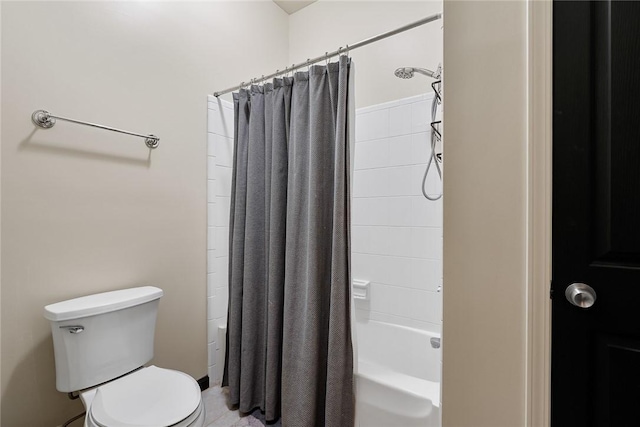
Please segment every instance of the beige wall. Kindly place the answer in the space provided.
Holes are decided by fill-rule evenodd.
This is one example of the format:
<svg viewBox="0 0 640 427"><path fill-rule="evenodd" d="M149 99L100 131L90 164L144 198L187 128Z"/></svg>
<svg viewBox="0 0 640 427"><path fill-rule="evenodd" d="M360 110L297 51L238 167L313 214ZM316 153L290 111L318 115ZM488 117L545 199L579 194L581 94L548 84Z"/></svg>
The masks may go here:
<svg viewBox="0 0 640 427"><path fill-rule="evenodd" d="M2 312L1 308L2 274L2 247L1 243L2 239L2 227L0 226L0 331L2 330L1 327ZM2 34L2 2L0 2L0 58L1 56ZM2 223L2 193L1 178L0 181L0 224ZM1 364L2 354L2 341L0 338L0 378L2 378L2 368ZM0 102L0 134L2 127L2 107ZM0 178L2 172L1 161L2 157L1 152L2 151L0 148ZM2 406L0 403L0 423L1 425L2 414L1 410ZM0 100L2 99L2 94L1 83L0 86ZM2 79L2 75L1 66L0 67L0 83ZM1 136L0 138L0 145L1 143Z"/></svg>
<svg viewBox="0 0 640 427"><path fill-rule="evenodd" d="M336 49L350 43L354 43L442 11L442 1L335 1L321 0L290 16L289 53L289 63L298 63ZM395 100L431 91L431 80L422 75L409 80L403 80L394 76L393 71L400 67L420 67L434 70L442 59L442 21L438 21L408 31L353 51L351 55L356 65L355 97L357 108Z"/></svg>
<svg viewBox="0 0 640 427"><path fill-rule="evenodd" d="M217 2L205 3L107 2L7 2L2 4L2 230L2 426L55 427L83 410L81 404L56 391L52 344L48 322L42 316L43 305L77 296L143 284L157 285L166 292L160 306L154 364L185 371L198 379L207 374L206 348L206 94L233 84L241 77L279 68L287 62L288 16L271 2ZM160 136L160 147L149 153L141 139L60 122L51 130L37 130L29 119L33 109L46 108L53 113Z"/></svg>
<svg viewBox="0 0 640 427"><path fill-rule="evenodd" d="M446 162L444 184L444 242L443 425L450 427L475 426L508 427L525 425L526 309L526 207L527 100L526 3L522 1L496 2L451 0L444 3L444 53L445 83L444 157Z"/></svg>

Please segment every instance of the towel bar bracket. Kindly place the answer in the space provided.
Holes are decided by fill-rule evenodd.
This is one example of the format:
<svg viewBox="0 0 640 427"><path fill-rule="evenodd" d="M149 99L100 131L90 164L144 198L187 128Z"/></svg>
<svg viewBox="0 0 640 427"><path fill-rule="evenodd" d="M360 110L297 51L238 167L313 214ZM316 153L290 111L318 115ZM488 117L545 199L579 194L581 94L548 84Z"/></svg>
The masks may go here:
<svg viewBox="0 0 640 427"><path fill-rule="evenodd" d="M32 119L33 123L42 128L48 129L54 126L56 122L56 120L50 116L48 112L44 110L35 110L32 115Z"/></svg>

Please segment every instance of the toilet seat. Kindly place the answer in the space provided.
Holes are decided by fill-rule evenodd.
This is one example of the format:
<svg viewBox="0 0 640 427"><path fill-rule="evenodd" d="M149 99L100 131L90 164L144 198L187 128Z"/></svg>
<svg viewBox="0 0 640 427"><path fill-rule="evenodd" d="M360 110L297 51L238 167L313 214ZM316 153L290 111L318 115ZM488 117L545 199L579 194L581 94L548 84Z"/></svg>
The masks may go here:
<svg viewBox="0 0 640 427"><path fill-rule="evenodd" d="M201 403L195 412L191 414L188 418L176 424L167 427L200 427L204 426L205 412L204 407L204 403ZM93 417L90 411L85 422L85 427L105 427L105 426L97 422Z"/></svg>
<svg viewBox="0 0 640 427"><path fill-rule="evenodd" d="M100 427L167 427L172 426L179 427L195 425L195 422L204 417L200 388L195 380L187 374L177 371L150 366L98 387L87 411L87 425L93 424Z"/></svg>

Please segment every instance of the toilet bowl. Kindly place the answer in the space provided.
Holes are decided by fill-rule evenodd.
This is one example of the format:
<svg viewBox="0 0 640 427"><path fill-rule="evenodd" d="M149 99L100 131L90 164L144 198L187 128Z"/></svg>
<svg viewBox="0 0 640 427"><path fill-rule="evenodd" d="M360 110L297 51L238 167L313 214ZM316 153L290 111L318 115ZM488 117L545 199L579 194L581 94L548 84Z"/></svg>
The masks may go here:
<svg viewBox="0 0 640 427"><path fill-rule="evenodd" d="M148 286L91 295L45 306L45 317L51 321L56 367L56 388L63 392L78 392L86 410L85 427L200 427L204 425L205 411L198 383L190 376L180 371L145 365L152 359L155 325L159 301L163 294L159 288Z"/></svg>
<svg viewBox="0 0 640 427"><path fill-rule="evenodd" d="M86 409L85 427L167 427L199 427L204 425L205 412L199 386L193 378L181 372L162 368L151 365L103 385L83 392L79 394Z"/></svg>

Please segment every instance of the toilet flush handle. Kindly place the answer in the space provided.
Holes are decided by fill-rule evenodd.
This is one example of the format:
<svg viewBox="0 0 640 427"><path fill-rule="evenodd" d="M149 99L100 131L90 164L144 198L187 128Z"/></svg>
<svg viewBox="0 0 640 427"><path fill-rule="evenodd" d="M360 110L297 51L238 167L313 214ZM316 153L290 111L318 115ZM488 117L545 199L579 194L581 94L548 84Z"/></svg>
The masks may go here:
<svg viewBox="0 0 640 427"><path fill-rule="evenodd" d="M76 334L80 333L84 331L84 326L80 325L67 325L63 326L60 326L61 329L66 329L72 334Z"/></svg>

